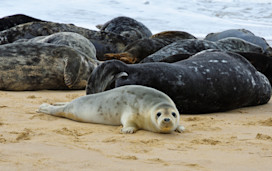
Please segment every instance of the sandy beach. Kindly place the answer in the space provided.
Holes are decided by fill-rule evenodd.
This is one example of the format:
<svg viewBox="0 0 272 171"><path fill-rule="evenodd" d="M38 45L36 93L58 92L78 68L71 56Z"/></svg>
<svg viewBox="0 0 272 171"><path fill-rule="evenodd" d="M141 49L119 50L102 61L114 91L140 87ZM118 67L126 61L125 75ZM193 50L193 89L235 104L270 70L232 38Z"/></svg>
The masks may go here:
<svg viewBox="0 0 272 171"><path fill-rule="evenodd" d="M238 109L222 113L217 113L201 115L182 115L181 123L186 127L186 131L180 134L176 132L169 134L159 134L141 130L134 134L128 135L120 133L121 126L110 126L78 122L35 112L41 103L47 103L66 102L85 94L85 91L28 91L22 92L0 91L0 171L23 170L116 170L202 170L206 171L213 170L245 170L249 171L254 170L272 170L272 101L265 105Z"/></svg>

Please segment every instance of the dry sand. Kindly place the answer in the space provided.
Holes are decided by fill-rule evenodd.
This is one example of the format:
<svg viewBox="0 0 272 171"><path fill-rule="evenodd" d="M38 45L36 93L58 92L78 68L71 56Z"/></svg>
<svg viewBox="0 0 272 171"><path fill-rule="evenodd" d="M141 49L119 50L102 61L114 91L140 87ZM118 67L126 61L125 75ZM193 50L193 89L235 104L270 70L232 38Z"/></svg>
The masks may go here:
<svg viewBox="0 0 272 171"><path fill-rule="evenodd" d="M186 131L181 134L177 133L167 134L159 134L141 130L134 134L128 135L120 134L120 127L76 122L68 119L56 117L38 113L36 111L40 104L45 102L50 103L70 101L75 98L85 94L85 91L34 91L18 92L0 91L0 170L56 170L60 171L65 170L158 170L202 170L206 171L211 170L245 170L249 171L254 170L263 171L272 169L272 101L265 105L234 110L222 113L218 113L202 115L182 115L181 123L186 127Z"/></svg>

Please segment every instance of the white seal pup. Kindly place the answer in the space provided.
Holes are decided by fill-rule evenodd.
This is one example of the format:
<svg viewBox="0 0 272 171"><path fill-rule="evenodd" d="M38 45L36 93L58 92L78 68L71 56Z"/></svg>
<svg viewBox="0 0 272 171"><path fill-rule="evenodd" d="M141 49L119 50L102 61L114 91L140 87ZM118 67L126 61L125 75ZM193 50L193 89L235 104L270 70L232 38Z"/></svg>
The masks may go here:
<svg viewBox="0 0 272 171"><path fill-rule="evenodd" d="M129 85L120 87L107 91L95 94L80 97L68 103L60 104L56 105L42 104L39 109L38 112L44 113L67 118L77 121L111 125L124 125L120 132L125 133L133 133L140 129L161 133L170 133L173 131L181 132L184 130L184 126L179 125L180 115L173 101L164 93L155 89L143 86L135 85Z"/></svg>

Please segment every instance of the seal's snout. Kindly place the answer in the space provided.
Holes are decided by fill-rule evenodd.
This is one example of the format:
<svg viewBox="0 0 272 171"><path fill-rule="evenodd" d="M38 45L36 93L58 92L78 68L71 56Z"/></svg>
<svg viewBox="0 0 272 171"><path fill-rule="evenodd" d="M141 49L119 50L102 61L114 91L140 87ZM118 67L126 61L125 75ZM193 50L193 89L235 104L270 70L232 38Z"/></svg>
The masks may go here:
<svg viewBox="0 0 272 171"><path fill-rule="evenodd" d="M169 122L171 120L168 118L164 118L164 122Z"/></svg>

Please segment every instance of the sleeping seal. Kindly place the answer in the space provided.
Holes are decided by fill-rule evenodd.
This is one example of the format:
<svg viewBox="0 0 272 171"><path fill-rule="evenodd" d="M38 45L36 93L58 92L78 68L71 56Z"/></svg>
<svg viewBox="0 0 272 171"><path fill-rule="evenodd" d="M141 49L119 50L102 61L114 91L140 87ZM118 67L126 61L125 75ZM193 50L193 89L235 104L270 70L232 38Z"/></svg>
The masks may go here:
<svg viewBox="0 0 272 171"><path fill-rule="evenodd" d="M30 39L20 39L14 42L17 43L21 42L42 43L48 43L58 45L63 45L71 47L76 50L82 53L95 60L96 60L96 51L95 47L88 39L81 35L77 33L69 32L60 32L45 36L40 36Z"/></svg>
<svg viewBox="0 0 272 171"><path fill-rule="evenodd" d="M263 74L259 72L242 56L231 52L224 52L216 50L207 50L196 54L185 60L173 63L168 63L158 62L138 64L126 64L117 60L108 61L98 66L92 73L88 81L86 93L91 94L126 85L142 85L155 88L167 94L176 103L179 112L187 114L217 112L229 110L241 107L258 105L268 103L271 93L271 86L268 80Z"/></svg>
<svg viewBox="0 0 272 171"><path fill-rule="evenodd" d="M98 62L77 51L70 47L45 43L13 43L0 46L0 90L30 90L53 89L83 89L86 87L87 79L91 72L96 67Z"/></svg>
<svg viewBox="0 0 272 171"><path fill-rule="evenodd" d="M47 36L59 32L72 32L80 34L88 39L92 42L96 49L96 56L98 60L104 60L104 53L118 53L122 51L128 43L132 43L127 38L110 32L98 31L91 30L76 26L72 24L65 24L50 22L31 22L29 23L21 24L6 30L0 32L0 45L10 43L20 39L30 39L39 36Z"/></svg>
<svg viewBox="0 0 272 171"><path fill-rule="evenodd" d="M205 40L213 41L217 41L224 38L231 37L236 37L252 43L257 45L263 48L263 50L267 56L272 56L272 49L264 38L254 35L253 33L248 30L244 29L229 29L231 30L226 30L221 32L215 33L209 33L205 38Z"/></svg>

